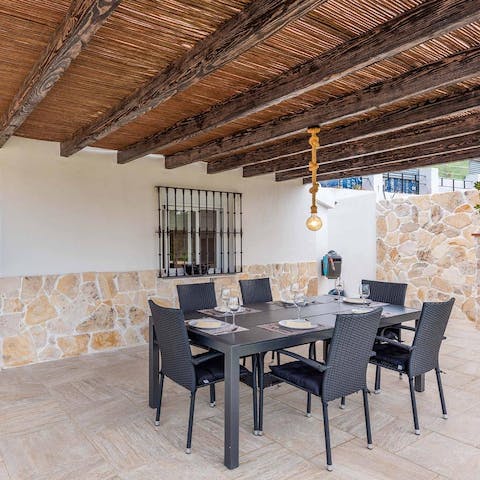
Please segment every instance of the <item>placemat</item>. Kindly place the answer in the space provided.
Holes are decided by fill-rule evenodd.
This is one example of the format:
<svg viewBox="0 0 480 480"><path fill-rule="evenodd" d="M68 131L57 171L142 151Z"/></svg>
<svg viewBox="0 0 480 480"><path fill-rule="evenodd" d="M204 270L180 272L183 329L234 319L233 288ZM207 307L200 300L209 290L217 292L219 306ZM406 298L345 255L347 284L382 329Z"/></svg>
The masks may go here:
<svg viewBox="0 0 480 480"><path fill-rule="evenodd" d="M296 335L300 333L304 333L308 332L326 330L330 329L331 327L319 324L314 328L306 330L296 330L287 328L282 326L277 322L267 323L269 324L258 325L258 327L276 333L280 333L286 335Z"/></svg>
<svg viewBox="0 0 480 480"><path fill-rule="evenodd" d="M219 312L214 309L202 309L204 310L199 310L199 312L208 316L219 318L222 318L226 316L230 316L233 315L229 312L223 313L224 312ZM245 311L237 312L236 312L235 316L240 315L260 312L260 310L255 309L247 307L243 307Z"/></svg>

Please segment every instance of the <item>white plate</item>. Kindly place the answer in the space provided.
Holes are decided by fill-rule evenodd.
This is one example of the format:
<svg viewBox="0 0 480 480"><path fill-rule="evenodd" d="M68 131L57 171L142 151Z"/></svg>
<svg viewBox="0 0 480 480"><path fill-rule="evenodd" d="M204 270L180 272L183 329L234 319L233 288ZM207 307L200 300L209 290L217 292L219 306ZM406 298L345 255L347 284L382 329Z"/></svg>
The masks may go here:
<svg viewBox="0 0 480 480"><path fill-rule="evenodd" d="M367 313L373 311L373 309L371 308L353 308L352 311L352 313L356 314L360 314Z"/></svg>
<svg viewBox="0 0 480 480"><path fill-rule="evenodd" d="M343 300L344 303L355 304L367 304L367 306L372 301L368 299L365 300L361 298L352 298L344 297Z"/></svg>
<svg viewBox="0 0 480 480"><path fill-rule="evenodd" d="M230 310L226 307L222 306L218 306L213 309L216 311L222 313L226 313Z"/></svg>
<svg viewBox="0 0 480 480"><path fill-rule="evenodd" d="M294 320L282 320L278 322L280 323L278 324L286 328L293 329L306 330L315 328L316 326L310 322L301 320L302 321Z"/></svg>
<svg viewBox="0 0 480 480"><path fill-rule="evenodd" d="M205 319L201 319L191 320L188 322L190 326L201 329L216 329L221 327L225 323L218 320L207 318Z"/></svg>

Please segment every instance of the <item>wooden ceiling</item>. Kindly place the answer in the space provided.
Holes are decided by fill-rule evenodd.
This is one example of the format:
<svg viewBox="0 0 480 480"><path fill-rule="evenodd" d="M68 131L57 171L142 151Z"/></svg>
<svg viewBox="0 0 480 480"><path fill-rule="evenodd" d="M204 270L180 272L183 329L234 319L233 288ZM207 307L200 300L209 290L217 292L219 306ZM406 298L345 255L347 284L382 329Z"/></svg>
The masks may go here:
<svg viewBox="0 0 480 480"><path fill-rule="evenodd" d="M472 158L480 151L480 0L138 0L0 0L0 145L13 135L60 142L62 155L69 156L89 145L117 150L119 163L127 163L150 153L164 153L168 169L199 161L207 161L209 174L241 167L246 177L275 172L277 181L306 177L309 157L306 127L320 124L319 179L327 179Z"/></svg>

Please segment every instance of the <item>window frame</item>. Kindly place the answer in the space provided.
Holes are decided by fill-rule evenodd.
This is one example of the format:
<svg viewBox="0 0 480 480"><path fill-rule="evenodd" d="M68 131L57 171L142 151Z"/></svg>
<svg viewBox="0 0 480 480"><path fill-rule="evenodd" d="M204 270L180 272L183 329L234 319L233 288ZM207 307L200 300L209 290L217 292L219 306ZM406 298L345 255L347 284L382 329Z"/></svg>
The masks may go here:
<svg viewBox="0 0 480 480"><path fill-rule="evenodd" d="M159 278L182 278L237 274L243 272L243 253L242 194L238 192L199 189L183 187L156 186L158 210L158 249L159 263L158 274ZM182 255L178 254L176 243L177 235L185 237ZM209 246L213 243L215 251L212 264ZM202 228L202 212L206 212L203 223L206 228ZM181 223L177 224L178 214L182 215ZM206 252L201 248L206 244ZM172 212L174 216L175 223L172 219ZM216 212L212 216L209 212Z"/></svg>

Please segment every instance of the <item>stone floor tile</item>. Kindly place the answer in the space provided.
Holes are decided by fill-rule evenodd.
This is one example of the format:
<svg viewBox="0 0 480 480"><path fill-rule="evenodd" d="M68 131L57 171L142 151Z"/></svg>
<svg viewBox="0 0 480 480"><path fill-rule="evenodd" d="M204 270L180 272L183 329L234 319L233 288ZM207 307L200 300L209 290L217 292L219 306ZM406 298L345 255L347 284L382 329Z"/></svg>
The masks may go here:
<svg viewBox="0 0 480 480"><path fill-rule="evenodd" d="M68 420L68 418L62 409L59 403L54 400L49 396L42 396L40 397L29 398L16 401L2 403L0 407L0 422L2 435L13 433L20 433L38 430L55 423Z"/></svg>
<svg viewBox="0 0 480 480"><path fill-rule="evenodd" d="M10 477L7 471L5 464L2 462L0 462L0 480L10 480Z"/></svg>
<svg viewBox="0 0 480 480"><path fill-rule="evenodd" d="M344 480L403 480L411 478L417 480L432 480L438 475L427 469L423 468L408 460L399 457L384 450L380 447L376 447L369 451L361 440L355 439L340 446L333 449L332 454L332 458L334 466L334 472L337 478ZM325 459L318 457L311 461L321 466L325 465Z"/></svg>
<svg viewBox="0 0 480 480"><path fill-rule="evenodd" d="M130 470L138 467L158 460L175 452L175 448L161 435L158 432L152 424L147 422L143 419L138 418L120 422L120 424L97 429L93 431L86 432L86 435L92 443L101 454L106 459L120 471Z"/></svg>
<svg viewBox="0 0 480 480"><path fill-rule="evenodd" d="M242 456L240 459L240 467L227 473L225 478L237 480L287 480L293 471L297 476L309 470L312 465L299 455L292 452L275 443L266 446L258 450Z"/></svg>
<svg viewBox="0 0 480 480"><path fill-rule="evenodd" d="M325 449L323 421L315 417L308 418L301 412L287 405L282 405L271 411L265 412L263 428L264 430L264 435L286 448L307 459L317 456L322 453ZM353 438L353 436L331 425L330 428L331 442L334 447Z"/></svg>
<svg viewBox="0 0 480 480"><path fill-rule="evenodd" d="M77 472L82 471L83 478L88 478L88 465L95 469L104 460L91 444L74 425L67 421L63 421L46 426L39 430L0 436L0 451L10 476L15 480L34 480L46 478L61 478L63 474L71 469L71 465L76 465ZM60 472L61 476L55 476L53 472ZM112 469L107 466L103 471Z"/></svg>
<svg viewBox="0 0 480 480"><path fill-rule="evenodd" d="M398 455L416 464L452 479L459 480L478 480L480 469L480 449L475 448L466 444L434 432L422 438L419 442L400 451Z"/></svg>
<svg viewBox="0 0 480 480"><path fill-rule="evenodd" d="M215 479L228 478L226 469L222 468L224 466L213 465L192 450L192 454L188 455L182 452L176 452L158 459L156 463L150 463L129 471L124 472L119 475L119 480L140 480L160 478L163 480L178 480L182 479L211 480Z"/></svg>
<svg viewBox="0 0 480 480"><path fill-rule="evenodd" d="M429 429L462 442L478 448L480 447L480 413L476 408L466 413L461 415L451 417L446 420L442 418L437 419L429 425Z"/></svg>

